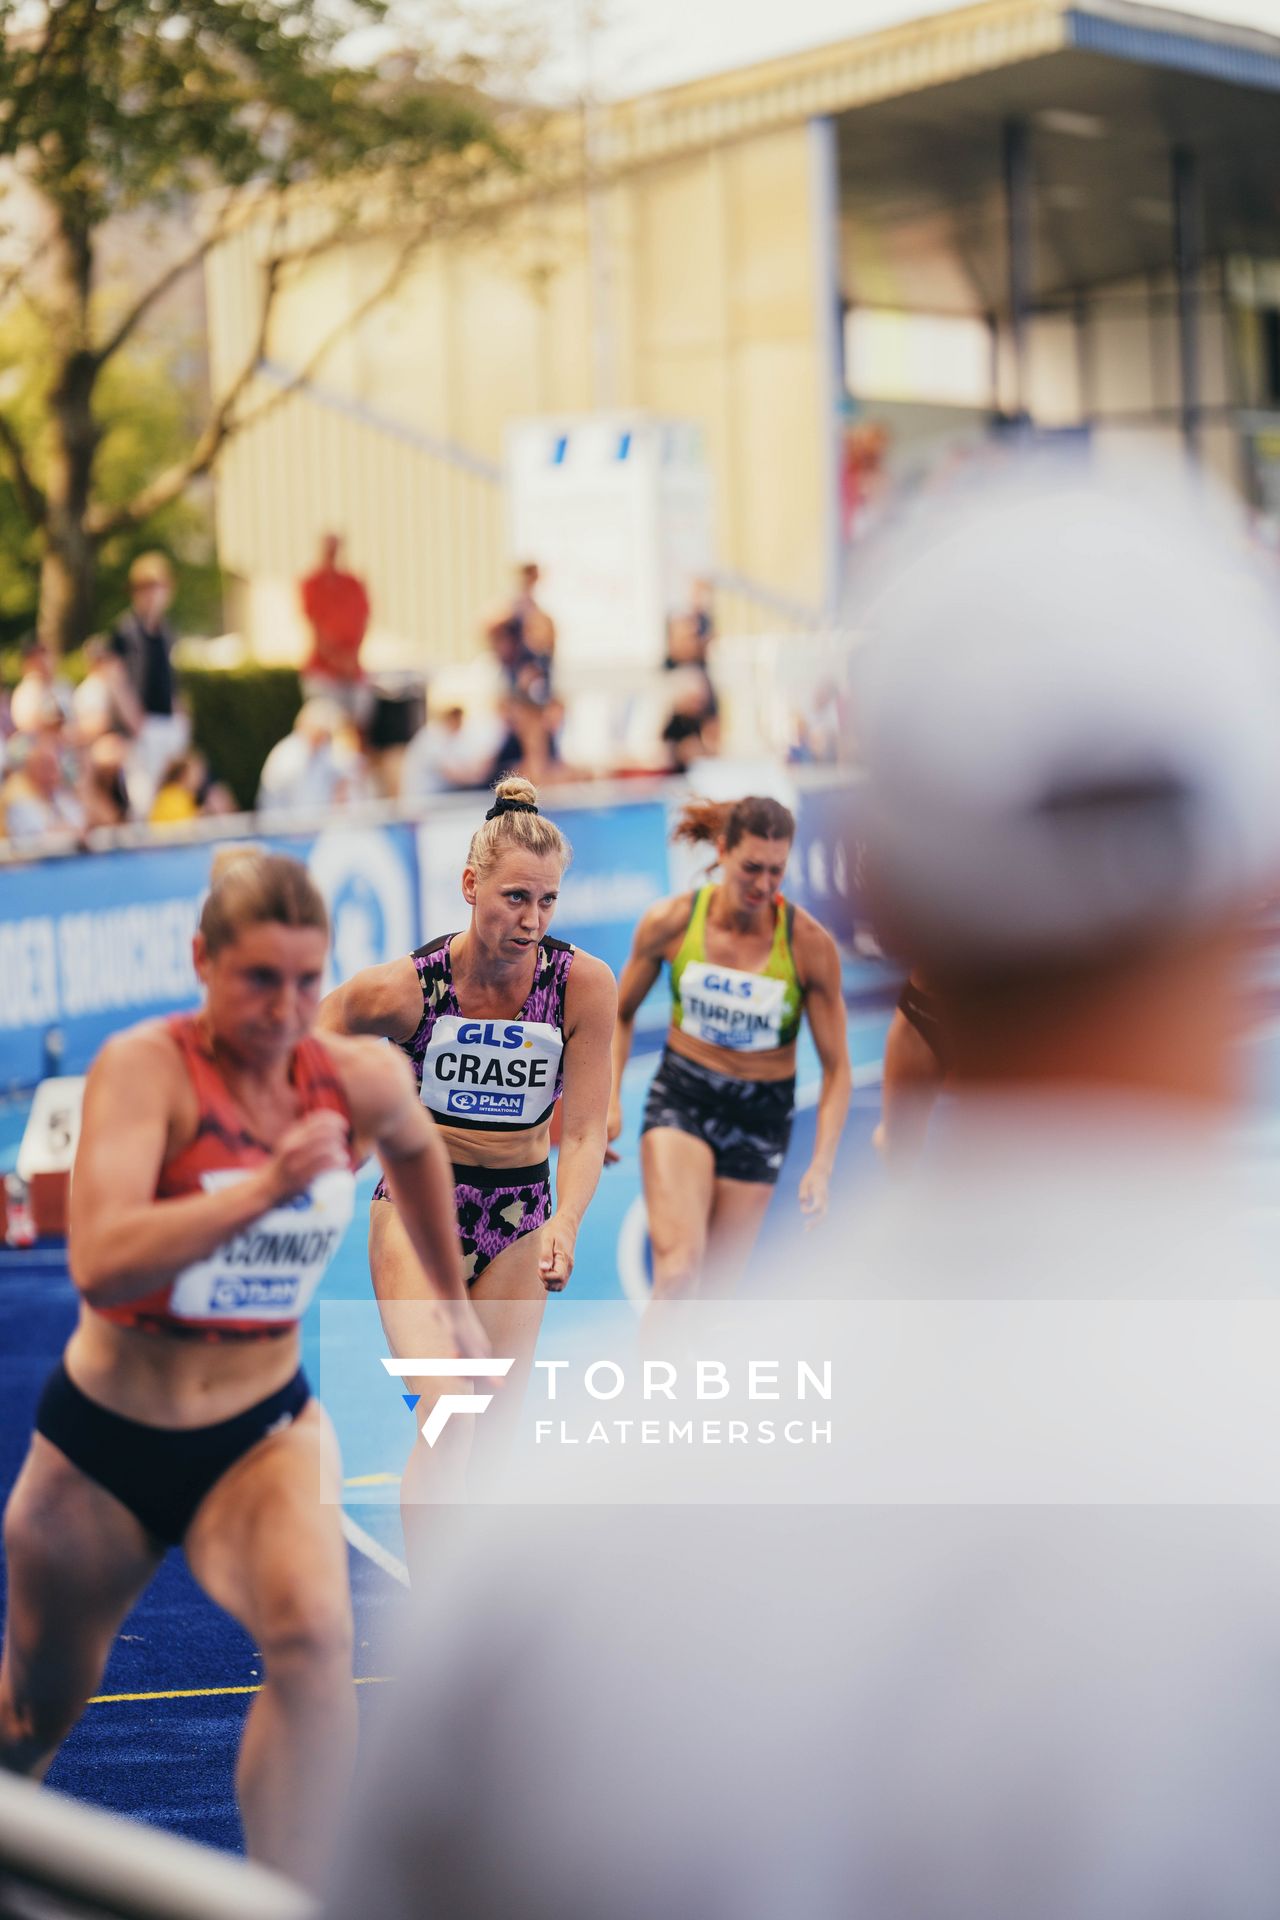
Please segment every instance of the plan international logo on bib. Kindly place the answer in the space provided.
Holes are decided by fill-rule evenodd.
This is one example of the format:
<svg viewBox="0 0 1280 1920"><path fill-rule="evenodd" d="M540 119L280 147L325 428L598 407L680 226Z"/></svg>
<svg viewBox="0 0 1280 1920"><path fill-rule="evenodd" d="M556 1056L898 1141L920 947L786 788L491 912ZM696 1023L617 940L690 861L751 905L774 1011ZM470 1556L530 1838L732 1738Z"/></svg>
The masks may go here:
<svg viewBox="0 0 1280 1920"><path fill-rule="evenodd" d="M446 1111L470 1114L483 1118L520 1118L523 1105L522 1095L477 1093L467 1090L454 1090L449 1093L446 1103Z"/></svg>

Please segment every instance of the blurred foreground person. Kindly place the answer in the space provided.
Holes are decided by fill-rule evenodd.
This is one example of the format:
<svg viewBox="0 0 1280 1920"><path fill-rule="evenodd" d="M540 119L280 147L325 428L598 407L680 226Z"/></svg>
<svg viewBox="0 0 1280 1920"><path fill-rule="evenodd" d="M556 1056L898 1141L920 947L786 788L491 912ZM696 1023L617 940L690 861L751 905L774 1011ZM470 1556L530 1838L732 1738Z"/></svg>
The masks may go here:
<svg viewBox="0 0 1280 1920"><path fill-rule="evenodd" d="M1274 885L1280 829L1280 647L1269 610L1193 500L1109 498L1034 473L939 520L866 610L859 719L868 759L867 853L881 937L922 967L941 1014L951 1095L931 1152L876 1202L851 1206L803 1300L791 1275L786 1317L810 1316L813 1354L834 1353L833 1446L844 1481L815 1472L811 1506L610 1508L607 1469L592 1509L503 1511L460 1572L442 1579L327 1911L409 1916L428 1887L439 1910L563 1920L771 1920L778 1914L865 1920L1270 1920L1280 1879L1280 1829L1274 1817L1280 1636L1275 1422L1243 1433L1234 1398L1272 1406L1270 1344L1251 1330L1272 1283L1236 1218L1226 1146L1240 1101L1239 986L1249 908ZM758 1319L720 1306L711 1349L728 1368L766 1357ZM705 1501L709 1466L688 1446L647 1489L651 1501Z"/></svg>
<svg viewBox="0 0 1280 1920"><path fill-rule="evenodd" d="M218 852L193 947L205 1000L196 1012L145 1022L110 1038L88 1074L72 1201L69 1260L81 1307L77 1326L42 1395L30 1448L4 1511L7 1611L0 1668L0 1768L41 1777L98 1686L117 1633L171 1547L181 1546L195 1582L251 1636L265 1667L240 1739L236 1783L249 1853L304 1881L317 1879L348 1784L356 1733L346 1550L340 1526L341 1470L333 1429L301 1370L300 1323L353 1214L355 1170L373 1149L458 1351L484 1351L484 1336L466 1299L449 1221L448 1162L401 1063L371 1042L311 1035L329 939L325 903L298 862L238 847Z"/></svg>

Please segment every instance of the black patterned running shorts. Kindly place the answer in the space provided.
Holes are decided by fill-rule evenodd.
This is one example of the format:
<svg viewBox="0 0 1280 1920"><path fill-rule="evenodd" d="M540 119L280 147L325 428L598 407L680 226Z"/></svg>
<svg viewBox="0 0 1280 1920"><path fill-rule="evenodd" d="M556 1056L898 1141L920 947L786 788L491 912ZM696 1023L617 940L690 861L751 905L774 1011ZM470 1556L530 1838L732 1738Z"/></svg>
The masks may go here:
<svg viewBox="0 0 1280 1920"><path fill-rule="evenodd" d="M666 1049L650 1087L640 1132L669 1127L705 1140L715 1153L715 1177L771 1185L777 1182L789 1141L794 1109L795 1077L772 1081L743 1081L703 1068Z"/></svg>

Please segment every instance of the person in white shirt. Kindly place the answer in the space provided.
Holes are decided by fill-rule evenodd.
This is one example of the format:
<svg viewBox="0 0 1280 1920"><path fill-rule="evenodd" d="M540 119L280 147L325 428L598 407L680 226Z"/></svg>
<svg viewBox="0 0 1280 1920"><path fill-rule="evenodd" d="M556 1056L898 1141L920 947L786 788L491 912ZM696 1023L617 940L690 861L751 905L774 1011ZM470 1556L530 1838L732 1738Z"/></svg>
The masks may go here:
<svg viewBox="0 0 1280 1920"><path fill-rule="evenodd" d="M1167 1920L1176 1913L1270 1920L1280 1882L1275 1675L1280 1669L1280 1418L1274 1386L1274 1258L1254 1246L1235 1191L1231 1141L1246 1098L1240 1037L1251 911L1280 875L1280 648L1274 611L1200 494L1099 493L1077 472L1018 468L993 491L938 509L874 587L857 625L869 639L854 682L867 774L854 827L880 939L925 970L946 1038L949 1106L908 1176L834 1205L831 1233L780 1264L774 1292L834 1352L833 1444L820 1457L806 1505L713 1505L710 1464L692 1448L644 1484L650 1507L612 1507L605 1465L590 1507L505 1508L457 1566L440 1570L324 1909L408 1920L428 1889L440 1911L600 1920L698 1914L700 1920ZM724 1364L763 1358L760 1319L719 1307L712 1349Z"/></svg>
<svg viewBox="0 0 1280 1920"><path fill-rule="evenodd" d="M260 813L273 814L323 810L346 800L361 797L362 767L359 753L342 736L347 720L335 703L317 698L306 701L298 712L292 730L272 748L262 769L256 807Z"/></svg>

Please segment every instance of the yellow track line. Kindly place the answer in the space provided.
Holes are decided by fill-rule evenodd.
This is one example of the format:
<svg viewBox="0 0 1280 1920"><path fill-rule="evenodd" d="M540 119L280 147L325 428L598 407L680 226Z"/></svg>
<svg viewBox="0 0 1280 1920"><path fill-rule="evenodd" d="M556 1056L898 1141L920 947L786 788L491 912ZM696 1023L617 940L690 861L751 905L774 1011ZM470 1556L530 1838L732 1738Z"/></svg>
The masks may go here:
<svg viewBox="0 0 1280 1920"><path fill-rule="evenodd" d="M253 1694L262 1690L262 1683L251 1685L209 1687L163 1691L125 1693L90 1697L86 1705L184 1699L204 1697ZM356 1686L388 1683L390 1676L364 1676L353 1679Z"/></svg>
<svg viewBox="0 0 1280 1920"><path fill-rule="evenodd" d="M402 1477L400 1473L381 1472L344 1479L343 1484L344 1488L352 1488L388 1485L399 1485Z"/></svg>

